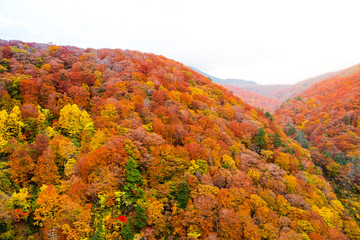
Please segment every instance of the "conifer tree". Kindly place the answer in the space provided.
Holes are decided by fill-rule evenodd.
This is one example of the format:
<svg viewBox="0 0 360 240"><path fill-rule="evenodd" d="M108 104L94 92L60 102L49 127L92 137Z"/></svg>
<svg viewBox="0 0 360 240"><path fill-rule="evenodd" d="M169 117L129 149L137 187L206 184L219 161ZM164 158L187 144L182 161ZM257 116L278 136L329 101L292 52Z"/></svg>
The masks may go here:
<svg viewBox="0 0 360 240"><path fill-rule="evenodd" d="M133 200L135 202L143 197L144 193L144 190L140 188L144 182L143 178L140 173L137 169L138 165L132 157L129 157L129 160L125 168L126 174L125 173L126 179L126 181L123 187L124 192L125 190L125 195L129 200Z"/></svg>
<svg viewBox="0 0 360 240"><path fill-rule="evenodd" d="M282 146L284 144L283 141L282 141L279 133L275 133L273 136L273 143L275 148Z"/></svg>
<svg viewBox="0 0 360 240"><path fill-rule="evenodd" d="M137 204L135 207L135 216L131 220L133 221L133 225L135 229L136 232L138 232L142 229L146 227L148 219L145 212L144 208Z"/></svg>
<svg viewBox="0 0 360 240"><path fill-rule="evenodd" d="M187 204L190 198L190 194L189 185L184 181L180 186L178 189L178 191L174 193L173 194L178 203L178 206L183 209L186 209Z"/></svg>
<svg viewBox="0 0 360 240"><path fill-rule="evenodd" d="M131 216L128 222L122 230L122 235L124 239L133 239L134 233L137 233L147 225L148 219L146 215L145 210L142 206L138 204L138 200L145 200L144 197L145 191L141 187L144 182L143 178L138 170L138 166L135 160L131 157L129 157L129 160L125 168L126 174L125 173L126 181L122 189L125 191L125 197L132 202L135 203L135 215Z"/></svg>
<svg viewBox="0 0 360 240"><path fill-rule="evenodd" d="M263 150L266 146L267 142L266 134L263 128L261 127L260 127L256 135L255 136L255 143L258 148L257 150L259 154L262 148Z"/></svg>

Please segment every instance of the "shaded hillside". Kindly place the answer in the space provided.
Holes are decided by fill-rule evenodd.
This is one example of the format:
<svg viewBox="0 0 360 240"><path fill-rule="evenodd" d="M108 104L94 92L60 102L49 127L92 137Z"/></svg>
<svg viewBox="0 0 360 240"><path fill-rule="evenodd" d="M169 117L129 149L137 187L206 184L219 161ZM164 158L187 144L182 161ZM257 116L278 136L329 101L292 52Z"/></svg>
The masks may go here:
<svg viewBox="0 0 360 240"><path fill-rule="evenodd" d="M271 116L251 107L225 89L180 63L157 55L118 49L81 49L76 47L0 41L0 157L0 239L245 239L360 239L360 229L344 208L343 203L336 196L319 168L314 165L309 151L302 148L281 131Z"/></svg>
<svg viewBox="0 0 360 240"><path fill-rule="evenodd" d="M283 104L282 108L276 111L276 119L290 136L299 141L305 147L309 147L314 161L317 165L322 167L327 177L333 184L339 197L343 198L343 202L359 222L360 205L358 204L360 200L360 164L359 160L360 142L360 73L357 65L341 72L337 75L315 85L307 90L302 94Z"/></svg>

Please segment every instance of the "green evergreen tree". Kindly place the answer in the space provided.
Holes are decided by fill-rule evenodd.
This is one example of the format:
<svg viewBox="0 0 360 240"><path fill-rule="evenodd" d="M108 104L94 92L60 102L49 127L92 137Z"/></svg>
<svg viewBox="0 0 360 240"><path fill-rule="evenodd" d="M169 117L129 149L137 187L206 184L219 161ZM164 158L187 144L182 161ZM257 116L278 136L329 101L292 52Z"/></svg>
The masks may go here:
<svg viewBox="0 0 360 240"><path fill-rule="evenodd" d="M273 136L273 143L275 148L279 147L284 145L284 144L279 133L275 133Z"/></svg>
<svg viewBox="0 0 360 240"><path fill-rule="evenodd" d="M258 148L257 150L259 154L262 148L263 150L266 146L267 142L266 134L263 128L261 127L260 127L256 135L255 136L255 143Z"/></svg>
<svg viewBox="0 0 360 240"><path fill-rule="evenodd" d="M15 99L20 100L21 98L19 87L19 84L21 80L20 78L14 78L13 82L9 89L9 92L12 98Z"/></svg>
<svg viewBox="0 0 360 240"><path fill-rule="evenodd" d="M183 209L186 209L187 204L190 198L190 194L189 185L185 182L183 182L180 186L177 191L173 193L174 196L178 203L178 206Z"/></svg>
<svg viewBox="0 0 360 240"><path fill-rule="evenodd" d="M126 180L125 185L124 183L123 189L125 192L125 197L136 202L137 200L142 198L144 194L144 190L140 188L143 184L144 182L143 178L138 170L138 166L135 160L131 157L129 157L129 160L125 168L126 174L125 173Z"/></svg>
<svg viewBox="0 0 360 240"><path fill-rule="evenodd" d="M122 235L125 240L132 240L134 237L134 233L138 233L143 229L146 227L148 220L147 215L146 217L145 209L138 204L136 204L135 207L135 215L131 217L125 226L122 230Z"/></svg>
<svg viewBox="0 0 360 240"><path fill-rule="evenodd" d="M285 131L288 136L291 136L295 134L296 133L296 129L295 125L288 123L287 123L285 127Z"/></svg>
<svg viewBox="0 0 360 240"><path fill-rule="evenodd" d="M299 131L294 138L302 147L308 149L310 147L310 143L305 139L305 135L303 131Z"/></svg>
<svg viewBox="0 0 360 240"><path fill-rule="evenodd" d="M148 219L145 213L145 211L138 203L135 207L135 215L132 220L133 224L134 229L135 227L135 232L140 232L141 229L145 228L145 227L147 224Z"/></svg>
<svg viewBox="0 0 360 240"><path fill-rule="evenodd" d="M134 238L134 233L132 229L132 225L129 221L122 230L121 232L124 240L133 240Z"/></svg>
<svg viewBox="0 0 360 240"><path fill-rule="evenodd" d="M273 119L272 115L268 112L266 112L265 115L265 117L269 118L272 122L273 120Z"/></svg>
<svg viewBox="0 0 360 240"><path fill-rule="evenodd" d="M348 115L347 114L343 116L345 117L342 118L342 122L343 121L345 125L350 125L351 123L351 121Z"/></svg>
<svg viewBox="0 0 360 240"><path fill-rule="evenodd" d="M300 131L295 135L294 140L295 140L301 145L304 139L304 135L303 131Z"/></svg>
<svg viewBox="0 0 360 240"><path fill-rule="evenodd" d="M125 240L132 240L134 237L134 233L139 233L141 229L145 228L147 224L148 220L146 215L145 210L142 206L137 203L139 199L145 200L144 197L145 191L141 187L144 182L143 178L138 170L138 165L135 160L131 157L129 157L129 160L125 168L125 172L126 181L123 187L123 191L125 192L125 196L127 200L133 203L135 215L130 217L128 222L122 230L122 235Z"/></svg>
<svg viewBox="0 0 360 240"><path fill-rule="evenodd" d="M333 157L333 160L337 163L341 165L345 165L347 162L346 156L345 156L343 152L341 152L337 154Z"/></svg>

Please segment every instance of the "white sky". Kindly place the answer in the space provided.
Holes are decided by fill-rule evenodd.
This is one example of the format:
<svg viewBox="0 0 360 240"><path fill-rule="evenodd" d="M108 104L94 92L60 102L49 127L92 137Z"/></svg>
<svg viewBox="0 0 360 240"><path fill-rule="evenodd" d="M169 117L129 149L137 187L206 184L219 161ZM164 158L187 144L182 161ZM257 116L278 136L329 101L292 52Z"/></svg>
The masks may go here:
<svg viewBox="0 0 360 240"><path fill-rule="evenodd" d="M156 53L194 67L214 76L222 78L239 78L264 84L279 83L292 83L327 72L343 69L360 62L360 1L352 0L296 0L216 0L184 0L180 1L162 0L141 0L115 1L105 0L99 1L81 0L0 0L0 38L5 40L14 39L28 42L40 42L83 47L128 49Z"/></svg>

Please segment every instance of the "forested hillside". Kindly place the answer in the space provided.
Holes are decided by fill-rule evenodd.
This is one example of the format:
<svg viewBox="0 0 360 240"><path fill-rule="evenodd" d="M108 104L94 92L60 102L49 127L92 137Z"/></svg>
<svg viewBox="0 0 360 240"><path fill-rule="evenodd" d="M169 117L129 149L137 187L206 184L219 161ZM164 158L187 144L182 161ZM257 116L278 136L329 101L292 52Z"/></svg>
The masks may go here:
<svg viewBox="0 0 360 240"><path fill-rule="evenodd" d="M360 228L355 220L357 216L345 209L346 203L336 195L318 163L319 156L304 148L283 133L273 119L272 115L253 108L227 90L178 62L157 55L118 49L89 49L12 41L0 41L0 239L238 239L360 239ZM358 134L353 115L349 115L345 140L354 141ZM350 147L344 156L352 156L355 147ZM350 104L354 110L355 97Z"/></svg>
<svg viewBox="0 0 360 240"><path fill-rule="evenodd" d="M333 77L315 85L300 95L283 105L276 113L276 118L287 134L295 139L304 147L309 148L314 163L322 168L328 180L330 180L337 194L355 219L360 220L360 164L359 160L360 140L360 74L358 66L354 66Z"/></svg>

